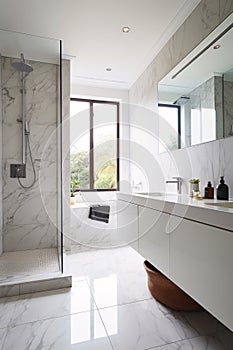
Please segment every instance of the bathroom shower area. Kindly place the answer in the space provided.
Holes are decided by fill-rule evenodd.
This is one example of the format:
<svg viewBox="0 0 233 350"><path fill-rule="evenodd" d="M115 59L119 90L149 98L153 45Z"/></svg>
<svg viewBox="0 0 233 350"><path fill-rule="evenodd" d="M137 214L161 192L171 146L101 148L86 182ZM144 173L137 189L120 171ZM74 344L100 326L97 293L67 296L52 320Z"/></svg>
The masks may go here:
<svg viewBox="0 0 233 350"><path fill-rule="evenodd" d="M70 277L62 275L63 269L63 205L62 170L62 121L65 115L66 102L62 107L63 99L69 95L69 90L65 91L62 84L62 78L63 72L65 81L69 79L69 62L61 59L61 41L18 33L0 30L0 81L1 85L0 108L0 132L1 136L0 149L0 161L1 165L0 184L1 188L0 201L0 296L22 294L28 291L58 288L62 285L70 285Z"/></svg>

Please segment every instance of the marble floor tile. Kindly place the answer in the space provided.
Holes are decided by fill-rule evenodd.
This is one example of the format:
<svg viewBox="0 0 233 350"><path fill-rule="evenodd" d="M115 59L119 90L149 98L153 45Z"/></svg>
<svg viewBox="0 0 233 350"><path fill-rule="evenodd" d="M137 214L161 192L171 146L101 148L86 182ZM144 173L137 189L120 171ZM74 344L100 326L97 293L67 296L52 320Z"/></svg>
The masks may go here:
<svg viewBox="0 0 233 350"><path fill-rule="evenodd" d="M225 347L222 346L217 339L213 337L209 337L201 336L202 337L197 337L172 343L166 344L168 345L161 346L154 348L150 348L150 350L225 350Z"/></svg>
<svg viewBox="0 0 233 350"><path fill-rule="evenodd" d="M150 294L147 288L146 274L143 267L143 258L130 247L101 250L89 250L67 255L67 269L73 274L73 288L42 292L14 297L0 298L0 349L7 350L65 350L69 349L90 350L232 350L233 338L233 332L230 331L206 311L200 312L176 312L158 303Z"/></svg>
<svg viewBox="0 0 233 350"><path fill-rule="evenodd" d="M0 349L4 350L2 349L4 349L3 346L7 332L7 328L3 328L5 329L0 329Z"/></svg>
<svg viewBox="0 0 233 350"><path fill-rule="evenodd" d="M112 350L112 348L99 314L97 310L93 310L88 312L84 312L63 317L46 320L29 323L8 328L7 331L2 349L7 350L55 350L95 350Z"/></svg>
<svg viewBox="0 0 233 350"><path fill-rule="evenodd" d="M146 274L143 267L143 263L144 259L130 247L125 247L119 249L99 250L82 253L80 253L79 257L70 256L70 263L72 260L72 265L77 264L80 271L80 274L86 276L98 308L100 308L122 304L147 299L151 299L152 297L147 287Z"/></svg>
<svg viewBox="0 0 233 350"><path fill-rule="evenodd" d="M7 297L5 298L0 298L0 329L3 328L4 328L11 324L12 319L13 315L16 305L18 298L19 297Z"/></svg>
<svg viewBox="0 0 233 350"><path fill-rule="evenodd" d="M172 313L168 311L164 312L164 309L161 309L159 303L152 299L153 300L146 300L125 305L121 305L114 307L105 308L99 310L102 319L114 348L114 350L142 350L180 340L197 336L199 334L191 327L187 327L179 313Z"/></svg>
<svg viewBox="0 0 233 350"><path fill-rule="evenodd" d="M219 322L219 321L206 311L198 311L196 312L181 312L186 324L195 329L199 335L211 335L216 334L217 329Z"/></svg>
<svg viewBox="0 0 233 350"><path fill-rule="evenodd" d="M13 326L25 323L33 322L39 320L43 320L67 315L96 309L96 306L88 285L85 280L75 280L75 277L73 280L73 285L72 289L68 288L61 289L53 291L40 292L27 295L21 296L17 302L16 302L11 324Z"/></svg>

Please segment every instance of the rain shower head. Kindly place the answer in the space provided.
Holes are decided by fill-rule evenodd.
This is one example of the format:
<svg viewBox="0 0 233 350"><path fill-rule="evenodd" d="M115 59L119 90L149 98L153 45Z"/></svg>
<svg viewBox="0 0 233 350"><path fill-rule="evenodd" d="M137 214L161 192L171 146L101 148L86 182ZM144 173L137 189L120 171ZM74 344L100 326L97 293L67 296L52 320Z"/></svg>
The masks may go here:
<svg viewBox="0 0 233 350"><path fill-rule="evenodd" d="M190 97L189 96L185 96L183 95L174 102L172 103L180 106L181 106L185 104L189 101L190 101Z"/></svg>
<svg viewBox="0 0 233 350"><path fill-rule="evenodd" d="M33 71L33 67L25 62L25 61L23 53L21 53L20 56L20 60L16 60L12 62L12 67L18 71L28 73L28 74Z"/></svg>

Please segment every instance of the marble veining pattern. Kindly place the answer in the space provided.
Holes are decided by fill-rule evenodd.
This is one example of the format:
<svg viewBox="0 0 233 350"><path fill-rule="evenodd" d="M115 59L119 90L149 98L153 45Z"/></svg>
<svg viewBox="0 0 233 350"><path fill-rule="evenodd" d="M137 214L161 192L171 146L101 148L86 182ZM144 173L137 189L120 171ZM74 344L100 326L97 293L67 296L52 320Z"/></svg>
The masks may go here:
<svg viewBox="0 0 233 350"><path fill-rule="evenodd" d="M224 350L225 348L215 337L207 336L206 337L202 336L201 337L197 337L168 344L160 347L152 348L149 350L197 350L195 349L202 350L207 350L211 349L216 350Z"/></svg>
<svg viewBox="0 0 233 350"><path fill-rule="evenodd" d="M156 112L156 101L158 101L157 90L157 83L186 56L195 47L233 11L233 2L230 0L202 0L186 20L162 49L130 89L129 94L130 103L138 106L143 106ZM189 184L187 179L194 178L200 178L201 182L201 191L210 179L216 187L219 182L219 177L224 174L230 189L230 196L233 197L232 160L232 151L233 137L228 138L202 144L189 148L158 155L154 147L154 159L159 165L163 174L147 172L149 188L154 191L161 191L166 180L173 176L181 176L184 180L182 189L183 193L188 193ZM139 154L133 159L139 164L146 168L148 161ZM168 185L165 190L169 192L175 192L176 190L173 185ZM139 129L142 124L145 128L145 119L141 122L136 124ZM146 129L151 130L151 122L149 119ZM132 123L134 123L134 117L131 113L130 118ZM132 180L134 177L134 170L132 167L131 171ZM155 130L155 140L158 135L158 130ZM141 190L145 191L149 189L144 186ZM131 152L134 153L134 144L131 148ZM222 126L220 132L223 133ZM154 120L157 118L155 113ZM229 126L227 126L228 130L229 135Z"/></svg>
<svg viewBox="0 0 233 350"><path fill-rule="evenodd" d="M220 12L220 19L221 21L225 19L232 11L233 13L233 4L232 0L219 0Z"/></svg>
<svg viewBox="0 0 233 350"><path fill-rule="evenodd" d="M4 247L6 252L11 251L14 247L14 251L20 250L35 249L39 248L56 247L57 245L57 241L55 235L52 240L50 236L50 232L56 231L52 223L48 219L44 223L22 224L14 225L10 224L5 226L4 237Z"/></svg>
<svg viewBox="0 0 233 350"><path fill-rule="evenodd" d="M3 212L2 197L2 190L0 192L0 255L2 254L3 248L3 223L2 216ZM2 143L0 143L0 188L2 189L2 169L3 165L2 158ZM2 136L2 98L0 98L0 133ZM2 73L0 68L0 84L2 84ZM2 64L2 59L0 55L0 67Z"/></svg>
<svg viewBox="0 0 233 350"><path fill-rule="evenodd" d="M119 242L117 235L116 208L116 201L105 201L103 205L110 205L110 214L109 223L105 223L92 220L88 218L89 214L89 209L92 204L96 206L96 203L84 202L81 206L77 208L70 206L70 226L66 225L66 231L65 236L68 241L69 239L71 244L76 244L83 245L88 247L92 247L107 248L113 246L117 246L117 244L122 244L122 242Z"/></svg>
<svg viewBox="0 0 233 350"><path fill-rule="evenodd" d="M77 253L73 252L66 255L66 269L73 274L73 289L66 288L55 291L46 291L14 297L8 297L0 299L0 347L4 350L42 350L55 349L61 350L68 349L91 350L146 350L150 349L169 350L232 350L233 334L229 330L207 312L175 312L158 303L150 294L147 289L145 272L142 266L143 258L129 247L115 249L93 250Z"/></svg>
<svg viewBox="0 0 233 350"><path fill-rule="evenodd" d="M10 178L10 164L20 164L22 160L22 124L17 122L17 118L21 118L22 98L21 91L21 76L11 65L11 59L7 57L2 57L2 81L3 141L3 212L4 251L9 251L42 248L48 248L57 246L57 185L57 140L56 136L57 116L57 83L58 65L29 61L34 70L25 78L26 90L25 98L26 112L26 119L29 124L31 149L37 177L37 181L33 187L25 190L19 186L17 179ZM33 171L28 154L27 173L26 179L22 179L22 183L27 186L33 181Z"/></svg>
<svg viewBox="0 0 233 350"><path fill-rule="evenodd" d="M232 136L233 132L233 126L232 128L233 122L233 117L232 113L233 107L233 97L232 99L233 93L233 82L229 81L224 81L224 119L225 123L224 128L225 128L224 132L224 136L227 137Z"/></svg>

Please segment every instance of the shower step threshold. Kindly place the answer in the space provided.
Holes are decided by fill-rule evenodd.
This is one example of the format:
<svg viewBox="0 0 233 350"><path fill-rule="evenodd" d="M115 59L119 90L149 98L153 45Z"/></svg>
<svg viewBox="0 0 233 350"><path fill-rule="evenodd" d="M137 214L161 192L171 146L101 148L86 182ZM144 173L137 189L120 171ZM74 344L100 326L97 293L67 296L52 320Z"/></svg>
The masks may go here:
<svg viewBox="0 0 233 350"><path fill-rule="evenodd" d="M22 276L22 278L18 278L11 281L2 281L0 284L0 298L4 297L17 296L24 294L32 293L50 290L53 290L72 287L72 275L67 274L55 273L51 273L53 274L30 276Z"/></svg>

